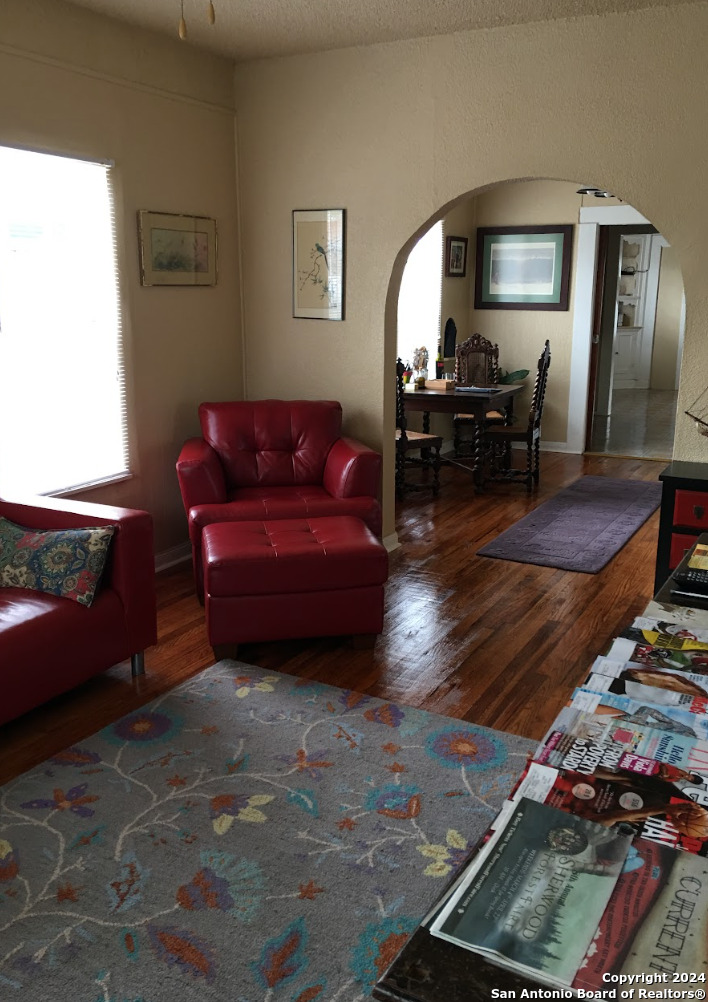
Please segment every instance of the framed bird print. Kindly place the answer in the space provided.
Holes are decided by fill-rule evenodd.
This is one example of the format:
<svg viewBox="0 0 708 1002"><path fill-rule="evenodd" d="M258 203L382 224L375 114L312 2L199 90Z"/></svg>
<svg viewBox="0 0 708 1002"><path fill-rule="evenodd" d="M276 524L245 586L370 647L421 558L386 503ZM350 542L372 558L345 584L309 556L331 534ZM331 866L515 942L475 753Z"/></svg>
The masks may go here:
<svg viewBox="0 0 708 1002"><path fill-rule="evenodd" d="M344 261L345 239L345 209L322 209L318 210L293 210L292 216L293 238L293 317L332 320L344 320Z"/></svg>

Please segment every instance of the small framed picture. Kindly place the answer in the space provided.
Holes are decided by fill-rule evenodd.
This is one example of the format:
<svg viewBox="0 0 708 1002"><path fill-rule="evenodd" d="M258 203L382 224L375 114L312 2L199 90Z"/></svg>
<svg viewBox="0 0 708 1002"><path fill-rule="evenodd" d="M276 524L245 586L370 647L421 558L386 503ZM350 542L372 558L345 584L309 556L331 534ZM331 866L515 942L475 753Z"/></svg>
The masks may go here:
<svg viewBox="0 0 708 1002"><path fill-rule="evenodd" d="M345 209L323 209L319 210L293 210L292 216L293 236L293 318L303 318L337 320L344 320L344 273Z"/></svg>
<svg viewBox="0 0 708 1002"><path fill-rule="evenodd" d="M141 284L145 286L214 286L217 281L217 244L216 221L212 218L172 213L161 213L145 210L138 210L138 223Z"/></svg>
<svg viewBox="0 0 708 1002"><path fill-rule="evenodd" d="M468 238L464 237L451 236L447 236L446 241L445 272L445 277L465 277L466 273Z"/></svg>
<svg viewBox="0 0 708 1002"><path fill-rule="evenodd" d="M477 235L475 290L475 309L505 309L563 311L568 309L570 263L573 228L571 224L478 228Z"/></svg>

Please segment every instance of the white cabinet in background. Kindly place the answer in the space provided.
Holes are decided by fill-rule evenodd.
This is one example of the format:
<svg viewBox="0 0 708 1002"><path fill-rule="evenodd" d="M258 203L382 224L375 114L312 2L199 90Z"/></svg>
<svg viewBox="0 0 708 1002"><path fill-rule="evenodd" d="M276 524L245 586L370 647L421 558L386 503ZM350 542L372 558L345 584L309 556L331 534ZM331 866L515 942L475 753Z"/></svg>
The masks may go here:
<svg viewBox="0 0 708 1002"><path fill-rule="evenodd" d="M649 388L659 265L662 240L656 241L653 234L621 234L620 241L619 272L618 276L614 346L613 389Z"/></svg>

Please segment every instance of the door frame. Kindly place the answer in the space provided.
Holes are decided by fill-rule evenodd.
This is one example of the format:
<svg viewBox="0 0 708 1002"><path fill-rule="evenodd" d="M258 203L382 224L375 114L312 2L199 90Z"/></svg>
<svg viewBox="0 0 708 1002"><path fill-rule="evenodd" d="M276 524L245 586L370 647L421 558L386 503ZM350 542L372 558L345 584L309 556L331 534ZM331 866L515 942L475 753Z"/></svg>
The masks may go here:
<svg viewBox="0 0 708 1002"><path fill-rule="evenodd" d="M645 332L651 331L651 338L646 338L646 332L642 340L640 363L639 362L640 381L644 384L642 388L648 388L651 380L651 364L653 352L661 261L661 253L663 248L669 246L668 242L660 233L655 233L650 236L649 258L645 289L645 301L644 324Z"/></svg>
<svg viewBox="0 0 708 1002"><path fill-rule="evenodd" d="M588 398L595 298L595 280L600 226L651 224L644 216L631 206L618 205L614 206L585 206L580 209L576 250L575 285L571 358L570 363L569 401L584 401ZM587 424L587 410L585 406L575 406L571 403L569 411L566 451L579 454L584 453Z"/></svg>

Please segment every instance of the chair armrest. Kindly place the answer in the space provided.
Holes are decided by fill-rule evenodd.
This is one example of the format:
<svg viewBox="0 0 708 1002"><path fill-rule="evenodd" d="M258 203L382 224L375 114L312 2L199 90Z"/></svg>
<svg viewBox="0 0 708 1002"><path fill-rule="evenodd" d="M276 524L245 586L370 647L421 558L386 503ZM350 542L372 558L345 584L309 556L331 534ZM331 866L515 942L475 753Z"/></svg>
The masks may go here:
<svg viewBox="0 0 708 1002"><path fill-rule="evenodd" d="M28 528L40 530L58 530L106 525L114 525L116 529L110 548L102 585L116 592L121 600L125 613L126 628L133 652L138 652L156 642L156 598L152 516L145 511L59 498L33 497L21 499L9 500L0 499L0 514L12 521Z"/></svg>
<svg viewBox="0 0 708 1002"><path fill-rule="evenodd" d="M214 449L202 438L193 438L186 441L182 448L176 464L177 473L184 507L187 514L194 505L201 504L217 504L226 502L226 487L222 465Z"/></svg>
<svg viewBox="0 0 708 1002"><path fill-rule="evenodd" d="M379 494L381 478L382 458L380 454L354 439L343 437L336 441L329 452L325 466L323 478L323 487L334 497L344 498L366 496L377 498Z"/></svg>

